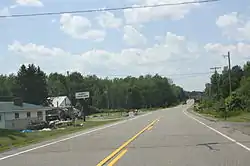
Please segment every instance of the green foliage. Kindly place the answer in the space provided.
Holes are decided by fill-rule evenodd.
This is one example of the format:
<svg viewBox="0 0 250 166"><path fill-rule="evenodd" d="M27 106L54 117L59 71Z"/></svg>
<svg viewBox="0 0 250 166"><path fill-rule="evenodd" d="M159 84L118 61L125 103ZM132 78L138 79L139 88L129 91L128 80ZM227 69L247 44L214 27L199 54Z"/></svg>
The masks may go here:
<svg viewBox="0 0 250 166"><path fill-rule="evenodd" d="M40 67L37 67L32 64L31 64L27 67L24 65L22 65L17 75L16 80L18 88L18 90L15 95L16 95L22 98L24 102L35 104L40 105L38 104L43 104L46 99L48 95L47 87L46 76L44 72L40 70Z"/></svg>
<svg viewBox="0 0 250 166"><path fill-rule="evenodd" d="M203 106L203 111L205 110L209 110L209 114L214 115L212 114L216 114L216 116L220 117L224 115L225 117L225 112L226 110L227 117L233 116L237 116L243 112L247 110L248 111L250 111L250 62L248 62L244 65L243 69L239 66L237 65L232 67L231 72L231 77L232 93L230 97L229 92L229 80L228 75L229 77L228 69L226 68L222 71L222 75L216 72L211 77L211 82L207 84L206 85L205 93L207 97L205 99L201 105L202 108ZM217 89L215 88L217 85Z"/></svg>
<svg viewBox="0 0 250 166"><path fill-rule="evenodd" d="M227 111L241 110L243 109L242 104L243 106L242 99L237 93L232 93L232 95L227 97L225 100L225 103Z"/></svg>
<svg viewBox="0 0 250 166"><path fill-rule="evenodd" d="M116 78L112 79L104 78L99 78L94 75L90 75L84 76L78 72L67 73L67 75L56 73L50 73L47 77L41 69L32 64L27 66L22 65L17 74L17 76L13 75L7 76L0 76L0 96L5 96L9 97L16 96L22 97L25 102L36 104L41 104L48 105L48 103L44 103L46 98L49 96L58 96L65 95L69 97L73 105L77 107L77 102L75 98L75 93L82 91L90 91L90 97L89 102L93 107L90 113L98 111L93 108L115 109L122 109L120 108L129 109L152 108L166 107L167 106L175 105L187 99L187 94L181 87L174 85L170 79L158 75L150 76L152 75L141 76L137 78L129 76L125 78Z"/></svg>

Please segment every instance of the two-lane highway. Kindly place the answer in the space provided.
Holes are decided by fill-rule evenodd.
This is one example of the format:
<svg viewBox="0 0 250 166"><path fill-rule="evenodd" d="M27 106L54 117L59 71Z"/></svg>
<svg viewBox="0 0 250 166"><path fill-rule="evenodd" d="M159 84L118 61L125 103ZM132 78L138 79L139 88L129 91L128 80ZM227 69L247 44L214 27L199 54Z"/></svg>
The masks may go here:
<svg viewBox="0 0 250 166"><path fill-rule="evenodd" d="M250 152L248 148L248 141L250 141L250 137L245 136L243 143L225 135L216 129L209 127L211 123L185 112L186 106L178 106L178 107L157 111L147 115L138 118L99 129L64 140L60 140L55 143L51 143L41 147L41 146L30 149L24 149L10 152L0 155L0 166L45 166L93 166L106 164L107 165L115 164L118 166L164 166L168 165L181 166L230 166L249 166L250 160Z"/></svg>

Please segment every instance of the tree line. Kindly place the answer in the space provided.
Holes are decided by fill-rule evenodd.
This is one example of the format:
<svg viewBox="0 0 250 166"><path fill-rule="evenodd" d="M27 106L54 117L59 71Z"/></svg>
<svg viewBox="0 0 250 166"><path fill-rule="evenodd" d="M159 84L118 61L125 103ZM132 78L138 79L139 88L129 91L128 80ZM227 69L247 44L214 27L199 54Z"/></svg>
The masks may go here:
<svg viewBox="0 0 250 166"><path fill-rule="evenodd" d="M210 79L210 83L207 83L204 92L205 92L205 96L200 104L202 108L200 109L209 109L214 111L221 112L218 110L223 110L223 111L228 113L228 116L240 114L242 112L246 111L250 111L250 62L246 62L242 67L238 65L233 66L231 70L231 88L232 92L230 95L229 73L229 71L227 67L224 68L221 74L216 71L215 72L211 77Z"/></svg>
<svg viewBox="0 0 250 166"><path fill-rule="evenodd" d="M135 77L129 76L125 78L116 78L112 79L104 78L99 78L94 75L83 76L81 73L77 72L68 73L65 75L58 73L51 73L47 75L39 68L41 67L30 64L26 66L22 65L17 73L18 74L0 75L0 92L1 100L7 100L14 97L21 97L24 102L40 105L41 103L46 105L47 97L52 96L68 96L74 106L78 103L75 98L75 92L90 91L90 96L91 105L98 108L104 108L113 109L122 108L129 109L133 108L137 109L142 108L163 107L177 104L187 99L187 94L182 88L173 84L171 80L165 77L162 77L156 74L155 76L150 75Z"/></svg>

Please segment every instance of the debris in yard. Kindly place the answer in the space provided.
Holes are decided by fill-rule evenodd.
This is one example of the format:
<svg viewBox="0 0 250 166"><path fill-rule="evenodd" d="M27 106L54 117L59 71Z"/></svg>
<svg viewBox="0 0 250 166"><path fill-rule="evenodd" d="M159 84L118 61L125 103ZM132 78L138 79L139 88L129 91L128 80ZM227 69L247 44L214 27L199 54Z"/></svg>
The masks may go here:
<svg viewBox="0 0 250 166"><path fill-rule="evenodd" d="M20 132L25 133L30 133L34 131L32 130L23 130Z"/></svg>
<svg viewBox="0 0 250 166"><path fill-rule="evenodd" d="M51 131L51 129L49 128L45 128L41 130L38 131Z"/></svg>

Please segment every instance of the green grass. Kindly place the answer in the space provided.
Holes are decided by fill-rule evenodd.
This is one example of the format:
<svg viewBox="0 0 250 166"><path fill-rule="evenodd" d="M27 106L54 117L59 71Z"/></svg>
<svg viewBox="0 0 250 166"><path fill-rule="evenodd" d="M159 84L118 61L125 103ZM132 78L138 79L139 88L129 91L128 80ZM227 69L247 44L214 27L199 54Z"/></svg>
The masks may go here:
<svg viewBox="0 0 250 166"><path fill-rule="evenodd" d="M92 120L99 119L109 119L124 118L128 116L127 110L121 110L123 111L119 110L107 110L105 111L106 112L93 114L87 117L87 119L91 120L94 119ZM146 109L139 109L139 115L152 111L154 111L159 109L161 108L146 108L148 109L144 108Z"/></svg>
<svg viewBox="0 0 250 166"><path fill-rule="evenodd" d="M248 112L244 112L236 116L234 116L227 118L227 121L236 122L250 122L250 113Z"/></svg>
<svg viewBox="0 0 250 166"><path fill-rule="evenodd" d="M93 120L96 119L110 119L123 118L127 116L125 115L129 115L125 112L106 112L104 113L99 113L93 114L87 117L87 119Z"/></svg>
<svg viewBox="0 0 250 166"><path fill-rule="evenodd" d="M87 129L106 124L118 121L116 120L108 120L106 121L94 121L80 122L80 121L77 123L83 123L82 127L77 126L79 127L70 126L64 129L57 129L50 131L37 131L30 133L22 133L18 131L0 129L0 152L13 148L21 147L32 144L33 143L37 143L43 141L45 141L51 139L68 134L69 134Z"/></svg>
<svg viewBox="0 0 250 166"><path fill-rule="evenodd" d="M204 110L200 111L195 111L203 115L210 117L215 118L219 120L222 120L231 122L250 122L250 112L237 111L229 112L227 116L226 120L224 118L224 113L220 111L208 110Z"/></svg>

